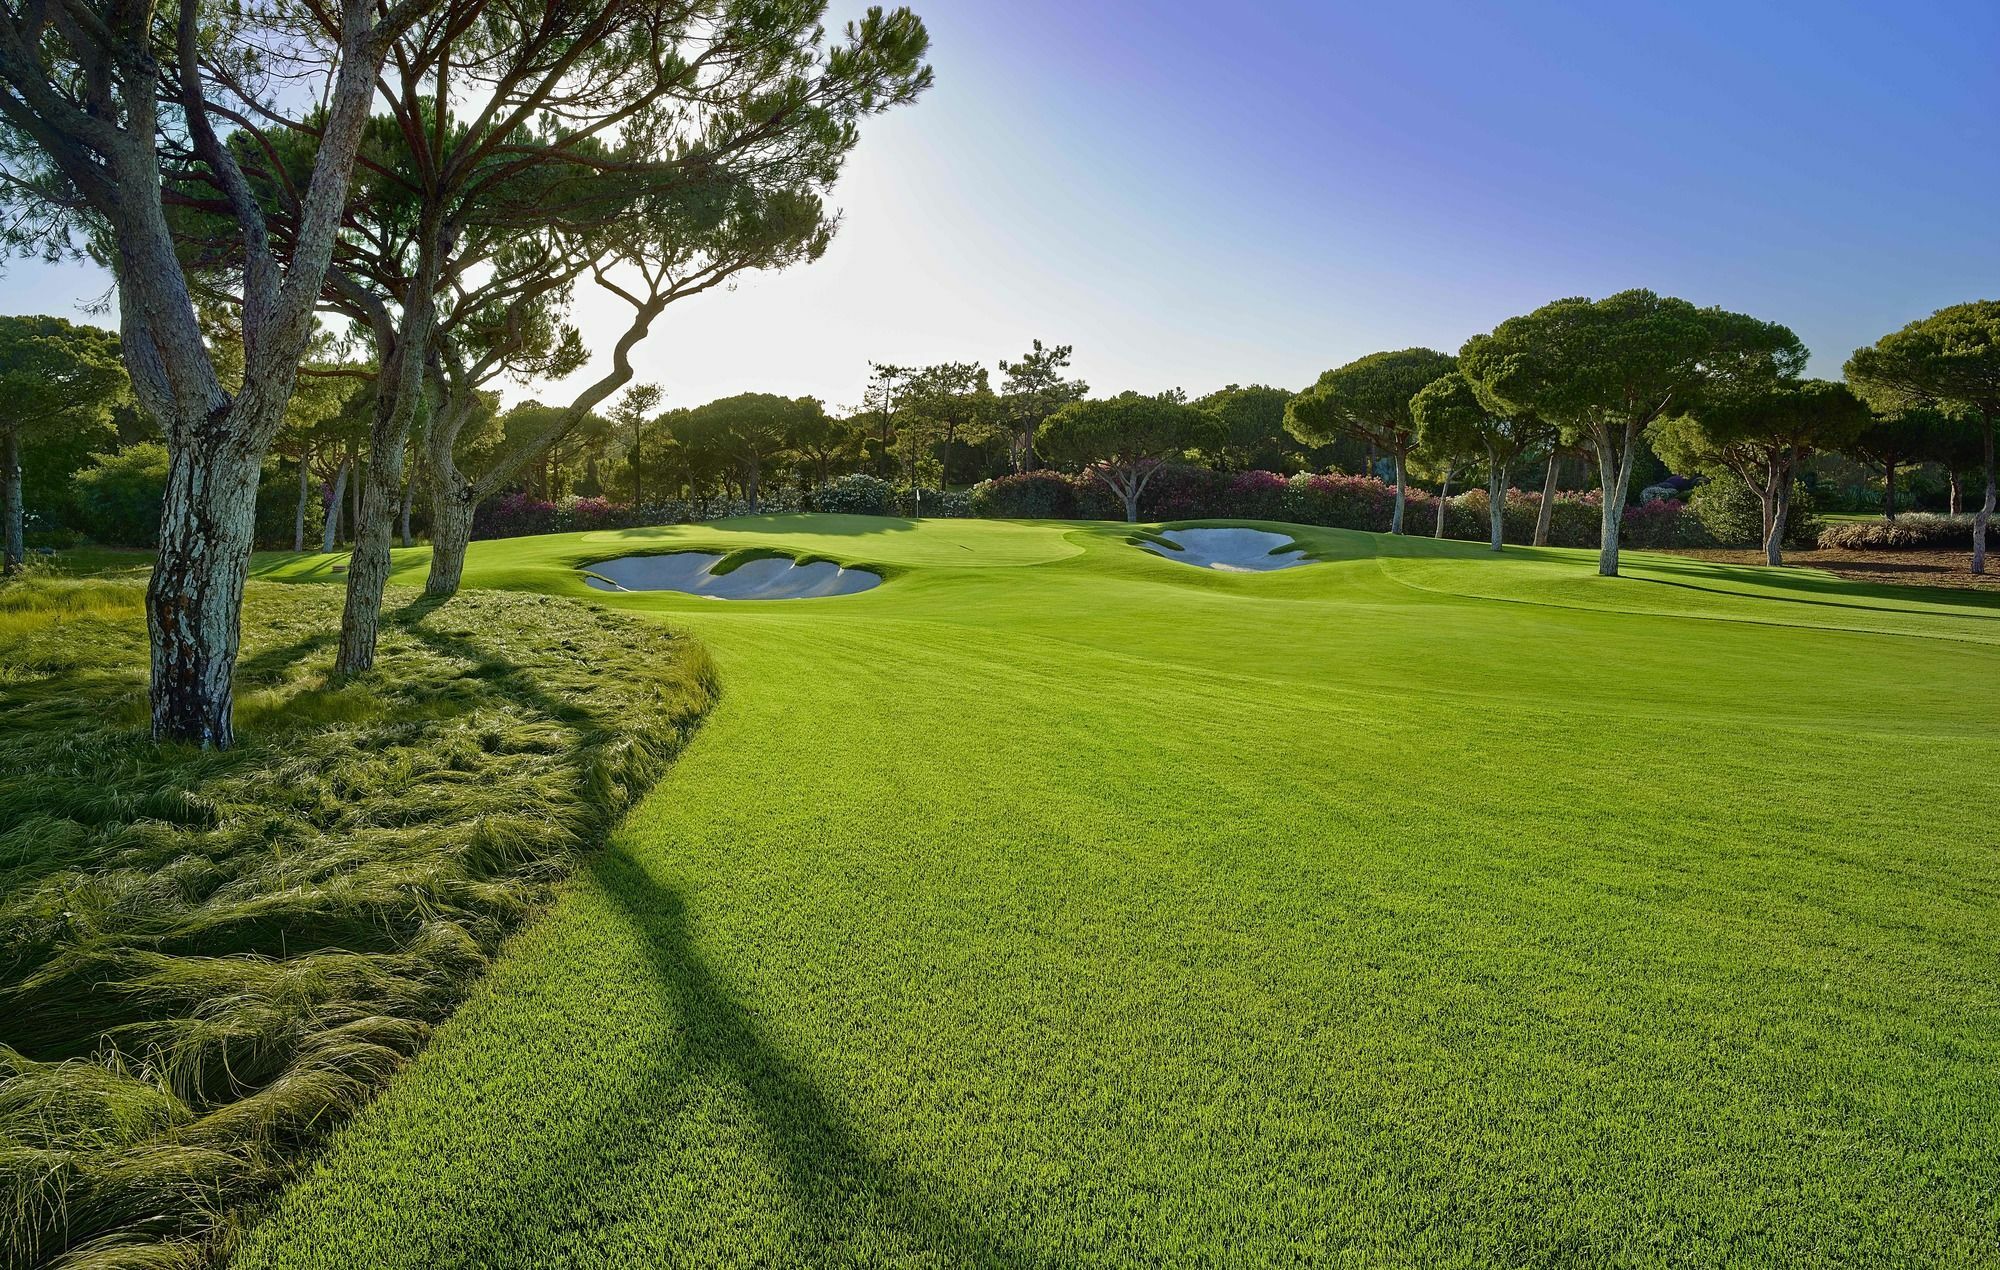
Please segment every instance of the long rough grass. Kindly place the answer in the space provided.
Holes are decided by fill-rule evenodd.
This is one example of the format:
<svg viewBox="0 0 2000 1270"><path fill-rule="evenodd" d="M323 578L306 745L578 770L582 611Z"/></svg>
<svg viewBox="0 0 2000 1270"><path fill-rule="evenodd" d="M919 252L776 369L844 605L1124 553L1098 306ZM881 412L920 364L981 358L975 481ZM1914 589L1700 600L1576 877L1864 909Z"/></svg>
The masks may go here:
<svg viewBox="0 0 2000 1270"><path fill-rule="evenodd" d="M1322 562L1277 573L1225 576L1150 555L1117 526L776 516L707 526L476 543L467 583L570 594L690 630L714 656L725 692L685 755L383 1096L352 1121L238 1253L239 1270L713 1266L1957 1266L1994 1264L2000 1244L2000 841L1990 804L2000 748L2000 605L1984 597L1632 552L1624 579L1598 578L1594 556L1289 528ZM884 571L884 585L853 597L761 603L584 591L575 566L632 549L815 552Z"/></svg>
<svg viewBox="0 0 2000 1270"><path fill-rule="evenodd" d="M381 1088L470 989L509 933L544 904L577 857L663 770L712 701L707 657L687 640L574 603L527 594L471 593L438 608L397 593L375 673L343 682L327 676L340 595L332 589L254 586L247 601L236 749L222 754L153 745L145 737L143 617L138 583L39 578L0 587L0 1261L10 1266L123 1267L193 1264L233 1242L242 1212L294 1171L303 1151Z"/></svg>

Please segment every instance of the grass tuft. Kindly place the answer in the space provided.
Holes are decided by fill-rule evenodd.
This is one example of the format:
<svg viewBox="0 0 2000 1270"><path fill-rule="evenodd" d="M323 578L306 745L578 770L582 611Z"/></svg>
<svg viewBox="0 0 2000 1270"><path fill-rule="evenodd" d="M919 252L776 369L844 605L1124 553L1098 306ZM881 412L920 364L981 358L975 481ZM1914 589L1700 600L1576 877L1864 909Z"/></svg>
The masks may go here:
<svg viewBox="0 0 2000 1270"><path fill-rule="evenodd" d="M135 583L34 576L0 588L0 949L0 1262L21 1266L128 1267L196 1264L233 1240L240 1212L292 1173L305 1150L379 1090L461 1000L509 933L545 904L576 858L666 767L714 699L714 671L698 647L660 629L545 596L478 592L440 607L394 595L377 671L342 682L326 673L340 597L333 589L254 586L246 603L236 749L221 755L152 744L145 734L143 589Z"/></svg>

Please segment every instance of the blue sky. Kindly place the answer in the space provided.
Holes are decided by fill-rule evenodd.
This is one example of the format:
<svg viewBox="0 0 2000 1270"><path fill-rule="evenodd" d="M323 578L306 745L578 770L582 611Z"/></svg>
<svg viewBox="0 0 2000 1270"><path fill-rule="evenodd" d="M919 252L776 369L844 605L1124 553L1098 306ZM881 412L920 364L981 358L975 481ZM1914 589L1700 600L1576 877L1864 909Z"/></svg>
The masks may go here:
<svg viewBox="0 0 2000 1270"><path fill-rule="evenodd" d="M681 405L753 388L855 403L870 361L982 360L1015 355L1034 338L1076 345L1076 369L1098 390L1210 389L1231 381L1302 387L1324 369L1378 349L1424 344L1443 349L1552 298L1643 286L1789 323L1815 352L1813 372L1834 377L1850 349L1949 302L2000 296L2000 7L1992 4L1259 4L918 0L933 35L937 86L921 103L870 123L837 195L844 228L823 262L694 299L670 312L634 360ZM106 289L104 280L15 261L0 286L5 309L58 311ZM592 340L609 344L612 312L586 299L577 309Z"/></svg>

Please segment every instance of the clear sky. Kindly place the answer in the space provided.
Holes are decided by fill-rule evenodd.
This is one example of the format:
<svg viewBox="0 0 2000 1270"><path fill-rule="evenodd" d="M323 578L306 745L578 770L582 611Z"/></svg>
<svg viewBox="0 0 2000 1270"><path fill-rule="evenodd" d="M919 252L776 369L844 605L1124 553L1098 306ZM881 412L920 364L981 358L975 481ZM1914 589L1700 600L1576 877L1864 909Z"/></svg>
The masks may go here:
<svg viewBox="0 0 2000 1270"><path fill-rule="evenodd" d="M1422 344L1453 352L1466 337L1553 298L1642 286L1788 323L1814 351L1813 372L1835 377L1850 349L1945 304L2000 295L2000 7L1990 1L1939 3L1378 4L1340 0L1195 5L1181 0L914 0L933 32L937 85L921 102L869 123L836 196L845 224L821 263L696 298L669 311L634 360L679 405L750 389L857 403L870 359L904 363L1013 357L1034 338L1076 345L1076 370L1098 390L1211 389L1233 381L1303 388L1323 370L1374 350ZM0 287L5 310L65 312L109 285L83 271L12 262ZM585 332L606 346L617 332L586 302Z"/></svg>

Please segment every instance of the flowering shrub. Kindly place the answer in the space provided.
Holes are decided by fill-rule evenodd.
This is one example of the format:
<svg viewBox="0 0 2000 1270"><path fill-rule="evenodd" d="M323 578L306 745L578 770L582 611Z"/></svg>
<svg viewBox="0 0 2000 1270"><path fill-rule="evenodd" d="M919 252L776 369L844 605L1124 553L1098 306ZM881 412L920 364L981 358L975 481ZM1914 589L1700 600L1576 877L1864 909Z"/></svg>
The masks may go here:
<svg viewBox="0 0 2000 1270"><path fill-rule="evenodd" d="M523 493L507 493L482 503L474 512L473 538L501 538L553 533L557 509L555 504Z"/></svg>
<svg viewBox="0 0 2000 1270"><path fill-rule="evenodd" d="M1235 514L1241 518L1271 520L1283 519L1290 493L1290 482L1279 474L1266 471L1247 471L1231 476L1223 494L1226 504L1237 509Z"/></svg>
<svg viewBox="0 0 2000 1270"><path fill-rule="evenodd" d="M1236 510L1228 496L1230 476L1212 470L1178 464L1164 464L1152 473L1140 498L1139 515L1143 521L1169 521L1242 516L1248 514ZM1123 519L1122 505L1116 514Z"/></svg>
<svg viewBox="0 0 2000 1270"><path fill-rule="evenodd" d="M1079 514L1076 488L1072 477L1050 470L1040 470L1006 475L979 483L970 490L970 504L973 515L986 518L1032 519L1075 519Z"/></svg>
<svg viewBox="0 0 2000 1270"><path fill-rule="evenodd" d="M1339 474L1302 474L1290 478L1281 519L1305 524L1388 532L1393 514L1394 487L1374 477ZM1406 529L1409 525L1409 509L1406 505Z"/></svg>
<svg viewBox="0 0 2000 1270"><path fill-rule="evenodd" d="M1645 549L1667 548L1685 545L1683 523L1695 524L1683 515L1684 506L1678 499L1659 499L1624 508L1620 538L1622 546Z"/></svg>

